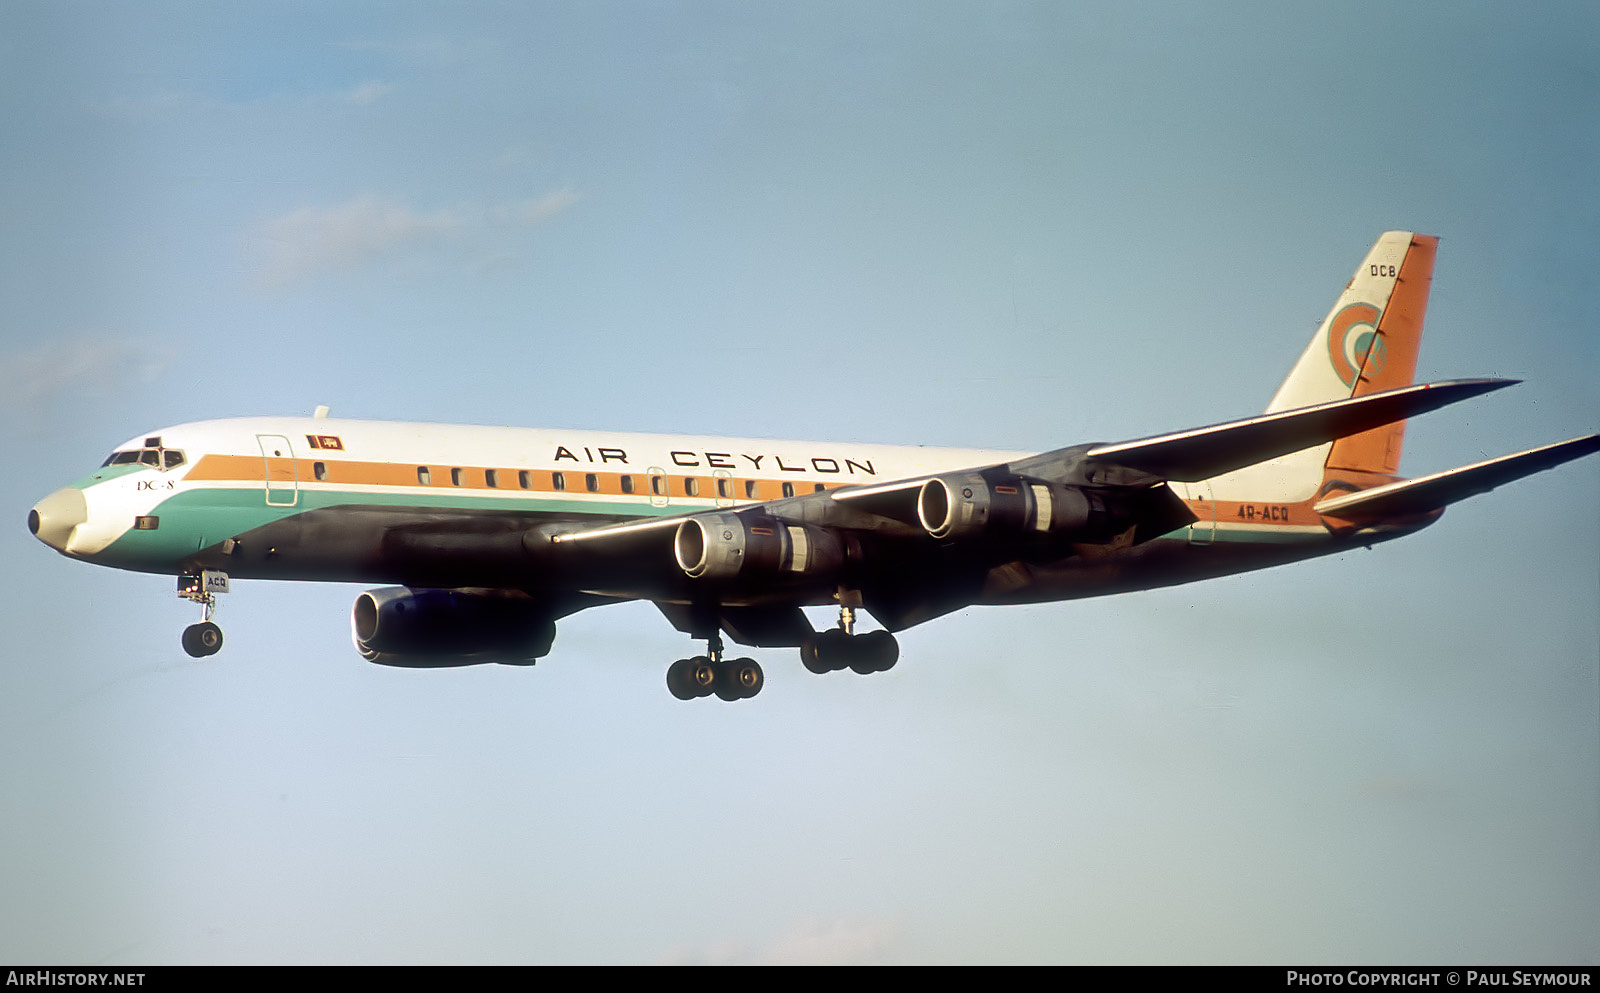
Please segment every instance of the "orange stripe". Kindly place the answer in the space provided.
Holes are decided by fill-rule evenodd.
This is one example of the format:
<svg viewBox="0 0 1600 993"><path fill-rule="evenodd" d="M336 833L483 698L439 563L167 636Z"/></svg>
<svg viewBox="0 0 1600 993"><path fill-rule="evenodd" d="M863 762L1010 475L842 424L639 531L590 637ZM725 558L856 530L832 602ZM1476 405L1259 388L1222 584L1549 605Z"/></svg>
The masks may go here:
<svg viewBox="0 0 1600 993"><path fill-rule="evenodd" d="M1228 522L1273 525L1320 525L1323 519L1312 510L1313 501L1284 502L1280 501L1232 501L1215 501L1215 520L1220 523ZM1212 504L1201 500L1188 500L1189 507L1200 519L1199 523L1206 524L1211 522Z"/></svg>
<svg viewBox="0 0 1600 993"><path fill-rule="evenodd" d="M588 490L588 470L535 470L497 467L421 466L405 463L374 462L340 459L297 459L244 455L207 454L186 473L185 481L262 483L268 473L273 483L323 483L343 485L365 485L517 493L559 493L565 495L629 495L644 498L651 497L651 473L594 472L596 490ZM666 474L668 499L731 499L737 502L777 500L783 497L783 480ZM818 480L794 480L796 495L813 492ZM687 497L683 483L690 478L697 482L697 497ZM717 479L727 479L730 496L721 498L716 487ZM634 493L624 494L622 477L632 475ZM488 486L486 471L496 472L498 486ZM561 472L565 485L559 490L554 484L554 473ZM755 482L755 496L746 496L746 482ZM426 467L429 482L421 483L418 472ZM824 483L827 490L848 484L842 482ZM523 472L528 475L528 487L520 485ZM459 471L461 483L453 482L453 471ZM324 467L320 479L317 473L317 465Z"/></svg>

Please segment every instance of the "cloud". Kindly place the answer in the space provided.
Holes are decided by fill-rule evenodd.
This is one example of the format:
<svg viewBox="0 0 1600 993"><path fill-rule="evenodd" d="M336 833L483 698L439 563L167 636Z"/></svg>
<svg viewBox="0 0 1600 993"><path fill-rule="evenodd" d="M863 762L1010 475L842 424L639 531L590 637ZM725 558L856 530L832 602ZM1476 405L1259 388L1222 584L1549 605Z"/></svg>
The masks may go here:
<svg viewBox="0 0 1600 993"><path fill-rule="evenodd" d="M193 90L167 89L140 95L125 95L101 101L94 105L103 113L121 120L139 122L187 115L234 114L264 109L289 108L324 111L347 107L369 107L394 92L394 85L377 80L368 80L347 88L300 92L269 91L243 96L226 96Z"/></svg>
<svg viewBox="0 0 1600 993"><path fill-rule="evenodd" d="M663 958L664 964L698 965L857 965L883 962L898 942L902 927L899 918L875 918L844 917L835 919L807 918L795 922L765 947L747 947L730 940L719 941L697 949L678 949Z"/></svg>
<svg viewBox="0 0 1600 993"><path fill-rule="evenodd" d="M406 245L443 238L463 223L459 214L446 209L423 214L406 205L368 195L332 207L305 207L261 223L254 236L262 251L262 277L270 284L286 283L313 272L353 266Z"/></svg>
<svg viewBox="0 0 1600 993"><path fill-rule="evenodd" d="M563 188L540 198L502 206L496 210L496 214L502 222L520 225L534 225L539 224L561 213L578 201L580 195L570 188Z"/></svg>
<svg viewBox="0 0 1600 993"><path fill-rule="evenodd" d="M260 223L249 235L261 281L268 285L282 285L326 271L349 268L386 256L432 244L459 243L478 247L497 229L525 229L545 222L568 209L580 196L570 188L563 188L537 198L485 207L465 206L423 211L402 202L369 194L333 206L304 207Z"/></svg>
<svg viewBox="0 0 1600 993"><path fill-rule="evenodd" d="M128 340L96 338L47 341L21 354L0 356L0 408L10 416L44 417L56 403L104 393L120 385L153 382L168 364L168 357Z"/></svg>
<svg viewBox="0 0 1600 993"><path fill-rule="evenodd" d="M341 94L342 99L349 103L360 106L367 106L377 101L392 92L393 87L388 84L376 81L366 81Z"/></svg>

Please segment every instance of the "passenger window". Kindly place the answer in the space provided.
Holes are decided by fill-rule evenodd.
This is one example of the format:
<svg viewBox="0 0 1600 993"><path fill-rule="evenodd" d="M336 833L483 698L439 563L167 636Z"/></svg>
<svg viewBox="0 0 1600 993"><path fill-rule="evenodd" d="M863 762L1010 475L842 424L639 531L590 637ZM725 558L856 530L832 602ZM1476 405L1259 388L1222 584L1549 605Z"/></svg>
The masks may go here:
<svg viewBox="0 0 1600 993"><path fill-rule="evenodd" d="M782 495L787 498L795 495L794 487L792 482L785 481L782 485Z"/></svg>
<svg viewBox="0 0 1600 993"><path fill-rule="evenodd" d="M826 488L825 484L821 483L816 483L814 487L814 492L823 492Z"/></svg>
<svg viewBox="0 0 1600 993"><path fill-rule="evenodd" d="M491 469L485 470L485 482L488 487L493 488L498 488L498 479L497 470Z"/></svg>
<svg viewBox="0 0 1600 993"><path fill-rule="evenodd" d="M564 491L566 487L564 473L560 472L553 472L551 477L553 490Z"/></svg>
<svg viewBox="0 0 1600 993"><path fill-rule="evenodd" d="M633 494L635 491L634 480L631 475L622 475L620 478L621 491L625 494Z"/></svg>
<svg viewBox="0 0 1600 993"><path fill-rule="evenodd" d="M698 483L698 479L694 477L686 477L684 480L684 491L687 496L693 497L698 495L699 490Z"/></svg>
<svg viewBox="0 0 1600 993"><path fill-rule="evenodd" d="M417 474L418 484L426 486L431 485L431 472L428 466L419 466L417 469Z"/></svg>
<svg viewBox="0 0 1600 993"><path fill-rule="evenodd" d="M463 474L463 470L459 468L451 468L451 483L455 486L459 486L462 484Z"/></svg>
<svg viewBox="0 0 1600 993"><path fill-rule="evenodd" d="M315 479L318 481L327 481L328 477L326 462L316 461L313 466Z"/></svg>
<svg viewBox="0 0 1600 993"><path fill-rule="evenodd" d="M656 496L665 497L667 494L667 489L665 477L659 475L651 476L651 491Z"/></svg>
<svg viewBox="0 0 1600 993"><path fill-rule="evenodd" d="M757 483L753 480L747 480L744 485L745 497L748 499L756 499L757 491Z"/></svg>
<svg viewBox="0 0 1600 993"><path fill-rule="evenodd" d="M585 484L587 491L593 493L599 491L597 474L590 473L585 475Z"/></svg>
<svg viewBox="0 0 1600 993"><path fill-rule="evenodd" d="M518 472L518 480L520 488L526 490L531 488L531 475L528 471L524 470Z"/></svg>
<svg viewBox="0 0 1600 993"><path fill-rule="evenodd" d="M733 495L732 488L732 480L725 477L718 477L716 481L717 491L718 497L724 499L731 499Z"/></svg>

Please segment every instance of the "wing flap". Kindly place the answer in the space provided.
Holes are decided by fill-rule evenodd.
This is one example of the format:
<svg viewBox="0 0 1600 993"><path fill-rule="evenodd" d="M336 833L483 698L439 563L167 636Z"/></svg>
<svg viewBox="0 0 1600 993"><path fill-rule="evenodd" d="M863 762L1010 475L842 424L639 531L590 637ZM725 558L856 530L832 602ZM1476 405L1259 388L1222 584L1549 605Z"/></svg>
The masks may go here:
<svg viewBox="0 0 1600 993"><path fill-rule="evenodd" d="M1418 478L1333 497L1318 502L1313 508L1318 514L1350 520L1404 516L1429 512L1535 473L1549 469L1600 450L1600 434L1594 434Z"/></svg>
<svg viewBox="0 0 1600 993"><path fill-rule="evenodd" d="M1169 480L1198 481L1414 416L1515 384L1517 379L1463 379L1419 385L1175 433L1093 447L1085 454L1090 459L1140 471Z"/></svg>

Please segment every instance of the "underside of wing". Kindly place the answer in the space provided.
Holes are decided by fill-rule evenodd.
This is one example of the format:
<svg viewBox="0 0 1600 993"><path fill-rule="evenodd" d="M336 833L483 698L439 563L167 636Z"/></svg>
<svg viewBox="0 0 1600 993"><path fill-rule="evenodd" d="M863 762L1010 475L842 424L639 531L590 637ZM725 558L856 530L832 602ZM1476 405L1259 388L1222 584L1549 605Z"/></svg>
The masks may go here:
<svg viewBox="0 0 1600 993"><path fill-rule="evenodd" d="M1531 474L1549 469L1600 450L1600 434L1594 434L1418 478L1324 499L1314 506L1316 513L1351 521L1406 516L1431 512L1452 503L1493 489Z"/></svg>

